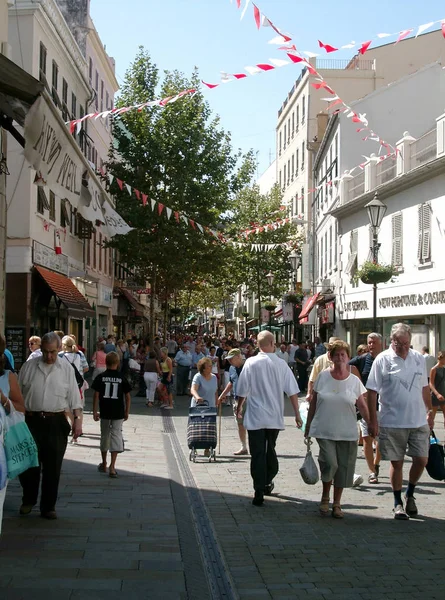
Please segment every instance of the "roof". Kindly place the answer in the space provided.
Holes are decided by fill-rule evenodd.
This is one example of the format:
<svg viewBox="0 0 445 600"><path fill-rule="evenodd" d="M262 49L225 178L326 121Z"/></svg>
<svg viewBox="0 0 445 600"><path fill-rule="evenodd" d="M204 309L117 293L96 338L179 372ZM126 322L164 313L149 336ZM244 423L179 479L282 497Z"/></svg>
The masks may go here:
<svg viewBox="0 0 445 600"><path fill-rule="evenodd" d="M49 270L40 266L35 266L36 270L45 282L73 316L77 316L81 318L86 317L94 317L95 313L86 299L69 278L61 274Z"/></svg>
<svg viewBox="0 0 445 600"><path fill-rule="evenodd" d="M127 289L118 287L120 288L115 288L115 292L116 291L127 301L131 308L134 312L136 317L144 318L145 316L144 306L135 299L131 293Z"/></svg>

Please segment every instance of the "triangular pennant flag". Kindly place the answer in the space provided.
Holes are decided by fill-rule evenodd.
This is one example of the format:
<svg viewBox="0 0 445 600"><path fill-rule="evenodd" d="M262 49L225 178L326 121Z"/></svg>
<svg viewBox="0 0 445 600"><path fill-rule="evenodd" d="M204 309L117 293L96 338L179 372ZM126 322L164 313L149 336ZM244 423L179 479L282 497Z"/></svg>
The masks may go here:
<svg viewBox="0 0 445 600"><path fill-rule="evenodd" d="M180 217L179 212L175 211L174 212L174 216L177 222L178 223L179 223Z"/></svg>
<svg viewBox="0 0 445 600"><path fill-rule="evenodd" d="M170 218L172 213L172 209L167 207L166 208L166 212L168 221Z"/></svg>
<svg viewBox="0 0 445 600"><path fill-rule="evenodd" d="M202 80L201 79L202 84L206 86L210 89L213 89L219 86L221 84L215 84L207 83Z"/></svg>
<svg viewBox="0 0 445 600"><path fill-rule="evenodd" d="M246 0L245 5L242 11L240 19L241 20L243 19L247 10L248 6L250 2L250 0Z"/></svg>
<svg viewBox="0 0 445 600"><path fill-rule="evenodd" d="M139 190L135 189L133 190L138 200L141 200L141 194Z"/></svg>
<svg viewBox="0 0 445 600"><path fill-rule="evenodd" d="M237 8L239 9L241 5L241 0L236 0L237 4Z"/></svg>
<svg viewBox="0 0 445 600"><path fill-rule="evenodd" d="M189 218L189 223L193 229L197 229L196 228L194 220L190 219Z"/></svg>
<svg viewBox="0 0 445 600"><path fill-rule="evenodd" d="M151 200L151 207L152 211L153 211L156 204L156 201L152 199Z"/></svg>
<svg viewBox="0 0 445 600"><path fill-rule="evenodd" d="M259 28L260 30L261 22L261 14L258 8L255 4L253 4L254 14L254 19L258 30Z"/></svg>
<svg viewBox="0 0 445 600"><path fill-rule="evenodd" d="M147 194L142 193L142 202L144 206L147 204L148 196Z"/></svg>
<svg viewBox="0 0 445 600"><path fill-rule="evenodd" d="M419 26L415 37L417 38L418 36L429 28L433 25L434 25L434 22L430 22Z"/></svg>
<svg viewBox="0 0 445 600"><path fill-rule="evenodd" d="M126 188L130 196L132 195L132 187L128 184L125 183Z"/></svg>
<svg viewBox="0 0 445 600"><path fill-rule="evenodd" d="M164 208L164 204L160 203L159 201L158 203L158 213L159 217L161 215Z"/></svg>
<svg viewBox="0 0 445 600"><path fill-rule="evenodd" d="M301 57L290 53L287 53L287 55L293 63L297 63L302 62L305 60Z"/></svg>
<svg viewBox="0 0 445 600"><path fill-rule="evenodd" d="M364 55L368 49L372 42L372 40L365 42L362 43L362 44L358 51L359 51L360 54Z"/></svg>
<svg viewBox="0 0 445 600"><path fill-rule="evenodd" d="M269 71L274 69L275 67L266 63L261 63L256 65L258 68L264 71Z"/></svg>
<svg viewBox="0 0 445 600"><path fill-rule="evenodd" d="M114 179L114 175L113 175L110 173L109 172L107 176L108 176L109 183L110 185L112 184Z"/></svg>
<svg viewBox="0 0 445 600"><path fill-rule="evenodd" d="M270 62L276 67L281 67L289 64L290 63L286 60L282 59L269 58Z"/></svg>
<svg viewBox="0 0 445 600"><path fill-rule="evenodd" d="M403 40L404 39L411 33L412 33L413 29L407 29L409 30L404 30L400 32L398 38L396 42L396 44Z"/></svg>
<svg viewBox="0 0 445 600"><path fill-rule="evenodd" d="M234 77L237 79L242 79L247 77L247 75L243 73L235 73L237 74L233 74L233 78Z"/></svg>
<svg viewBox="0 0 445 600"><path fill-rule="evenodd" d="M187 224L188 224L188 220L186 216L181 214L182 215L180 215L183 221Z"/></svg>
<svg viewBox="0 0 445 600"><path fill-rule="evenodd" d="M121 191L123 190L123 181L117 178L116 177L116 181Z"/></svg>
<svg viewBox="0 0 445 600"><path fill-rule="evenodd" d="M338 48L336 48L328 44L325 44L319 40L319 46L324 49L328 53L334 52L338 50Z"/></svg>
<svg viewBox="0 0 445 600"><path fill-rule="evenodd" d="M202 233L203 233L203 229L202 225L201 225L198 223L196 223L197 226L201 232Z"/></svg>
<svg viewBox="0 0 445 600"><path fill-rule="evenodd" d="M445 20L443 21L442 22L441 27L443 36L445 39Z"/></svg>

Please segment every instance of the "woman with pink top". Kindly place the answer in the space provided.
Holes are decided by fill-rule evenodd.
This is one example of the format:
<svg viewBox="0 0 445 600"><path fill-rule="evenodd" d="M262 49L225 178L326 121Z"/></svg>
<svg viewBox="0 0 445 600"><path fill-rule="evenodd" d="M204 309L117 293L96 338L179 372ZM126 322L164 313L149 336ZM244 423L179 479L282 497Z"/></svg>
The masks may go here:
<svg viewBox="0 0 445 600"><path fill-rule="evenodd" d="M92 357L92 365L94 369L92 377L94 381L96 376L106 370L106 354L104 350L105 346L105 342L99 342L96 347L96 351Z"/></svg>

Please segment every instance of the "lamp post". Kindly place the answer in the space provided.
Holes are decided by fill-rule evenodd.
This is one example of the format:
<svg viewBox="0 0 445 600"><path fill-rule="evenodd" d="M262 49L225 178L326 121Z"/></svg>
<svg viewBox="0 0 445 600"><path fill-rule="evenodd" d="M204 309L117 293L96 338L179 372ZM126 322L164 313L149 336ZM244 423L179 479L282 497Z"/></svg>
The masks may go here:
<svg viewBox="0 0 445 600"><path fill-rule="evenodd" d="M296 271L298 268L300 264L300 257L301 257L294 249L290 255L289 254L289 259L292 269L292 286L294 290L295 288L296 276Z"/></svg>
<svg viewBox="0 0 445 600"><path fill-rule="evenodd" d="M378 239L379 230L383 219L387 210L387 206L379 200L378 193L376 192L372 201L369 202L365 207L367 210L372 232L372 244L371 248L372 260L376 265L378 262L378 253L380 246ZM377 284L375 281L373 284L373 331L377 333Z"/></svg>
<svg viewBox="0 0 445 600"><path fill-rule="evenodd" d="M272 287L274 279L274 275L270 270L269 272L266 276L266 277L269 287ZM269 310L269 331L271 331L272 319L272 310ZM272 303L272 301L273 297L271 292L270 299Z"/></svg>

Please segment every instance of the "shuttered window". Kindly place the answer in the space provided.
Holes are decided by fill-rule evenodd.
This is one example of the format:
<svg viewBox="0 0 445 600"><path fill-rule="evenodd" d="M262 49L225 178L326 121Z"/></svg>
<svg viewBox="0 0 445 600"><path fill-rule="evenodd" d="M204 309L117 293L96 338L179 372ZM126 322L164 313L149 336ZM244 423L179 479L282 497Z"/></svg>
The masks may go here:
<svg viewBox="0 0 445 600"><path fill-rule="evenodd" d="M429 203L425 203L418 206L418 225L419 229L418 240L418 259L420 264L431 262L431 208Z"/></svg>
<svg viewBox="0 0 445 600"><path fill-rule="evenodd" d="M337 265L338 251L338 228L337 219L335 219L334 226L334 267L335 269Z"/></svg>
<svg viewBox="0 0 445 600"><path fill-rule="evenodd" d="M332 224L329 230L329 272L333 271L332 270L332 266L333 246L333 237Z"/></svg>
<svg viewBox="0 0 445 600"><path fill-rule="evenodd" d="M350 235L350 251L347 264L345 269L345 273L351 277L352 279L357 269L357 263L358 241L358 230L353 230Z"/></svg>
<svg viewBox="0 0 445 600"><path fill-rule="evenodd" d="M402 213L397 213L392 216L392 262L393 266L399 267L403 267L403 243L402 239L403 233L403 217Z"/></svg>

